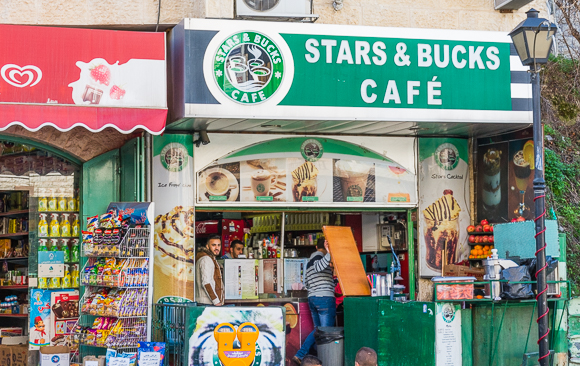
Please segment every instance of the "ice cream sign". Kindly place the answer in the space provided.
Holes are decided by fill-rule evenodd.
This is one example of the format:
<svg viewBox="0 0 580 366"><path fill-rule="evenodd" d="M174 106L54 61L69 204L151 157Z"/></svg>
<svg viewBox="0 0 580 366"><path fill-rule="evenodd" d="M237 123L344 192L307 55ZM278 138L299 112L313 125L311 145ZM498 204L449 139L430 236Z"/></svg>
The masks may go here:
<svg viewBox="0 0 580 366"><path fill-rule="evenodd" d="M315 120L432 121L530 122L530 104L523 102L531 99L531 88L521 63L510 55L512 44L507 33L365 27L338 27L327 25L185 19L183 28L178 27L172 31L172 42L185 42L184 47L193 49L185 52L182 66L186 78L183 92L186 106L184 117L206 117L289 118Z"/></svg>

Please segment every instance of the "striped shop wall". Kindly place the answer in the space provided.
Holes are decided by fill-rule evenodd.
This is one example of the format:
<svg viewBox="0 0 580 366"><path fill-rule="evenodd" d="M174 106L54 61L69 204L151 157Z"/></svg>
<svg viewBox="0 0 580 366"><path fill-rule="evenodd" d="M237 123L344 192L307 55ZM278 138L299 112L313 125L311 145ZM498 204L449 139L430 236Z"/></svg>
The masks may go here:
<svg viewBox="0 0 580 366"><path fill-rule="evenodd" d="M510 43L510 59L511 81L511 89L512 111L532 111L532 90L530 74L528 71L530 67L523 66L517 53L514 45Z"/></svg>

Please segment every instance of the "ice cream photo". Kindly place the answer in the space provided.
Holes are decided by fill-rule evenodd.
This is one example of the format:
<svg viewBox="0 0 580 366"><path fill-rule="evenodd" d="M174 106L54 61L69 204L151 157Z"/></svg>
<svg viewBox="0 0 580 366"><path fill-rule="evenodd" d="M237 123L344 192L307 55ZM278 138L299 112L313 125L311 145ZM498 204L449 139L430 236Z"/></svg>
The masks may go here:
<svg viewBox="0 0 580 366"><path fill-rule="evenodd" d="M483 178L482 200L484 205L484 209L490 211L495 211L498 207L500 203L502 194L500 185L501 177L501 155L502 151L494 148L489 148L483 157Z"/></svg>
<svg viewBox="0 0 580 366"><path fill-rule="evenodd" d="M311 162L305 162L294 170L292 172L293 185L292 189L293 197L295 202L299 202L303 201L303 197L312 196L317 196L317 177L319 172L315 165Z"/></svg>
<svg viewBox="0 0 580 366"><path fill-rule="evenodd" d="M424 231L424 235L426 247L426 258L427 266L434 270L442 270L443 260L447 264L452 264L456 262L456 251L458 246L459 234L459 214L462 210L453 195L453 191L449 190L445 190L442 197L427 207L422 211L425 222ZM445 259L443 256L443 251L445 251Z"/></svg>

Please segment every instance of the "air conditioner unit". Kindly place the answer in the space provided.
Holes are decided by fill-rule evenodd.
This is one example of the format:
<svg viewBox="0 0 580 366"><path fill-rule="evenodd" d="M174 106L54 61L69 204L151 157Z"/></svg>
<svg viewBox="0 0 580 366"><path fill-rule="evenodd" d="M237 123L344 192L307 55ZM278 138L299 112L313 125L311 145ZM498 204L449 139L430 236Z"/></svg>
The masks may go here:
<svg viewBox="0 0 580 366"><path fill-rule="evenodd" d="M271 18L309 18L318 17L312 14L312 0L236 0L236 11L238 18L262 18L266 17Z"/></svg>
<svg viewBox="0 0 580 366"><path fill-rule="evenodd" d="M528 4L532 2L534 0L494 0L495 11L496 10L515 10L519 9Z"/></svg>

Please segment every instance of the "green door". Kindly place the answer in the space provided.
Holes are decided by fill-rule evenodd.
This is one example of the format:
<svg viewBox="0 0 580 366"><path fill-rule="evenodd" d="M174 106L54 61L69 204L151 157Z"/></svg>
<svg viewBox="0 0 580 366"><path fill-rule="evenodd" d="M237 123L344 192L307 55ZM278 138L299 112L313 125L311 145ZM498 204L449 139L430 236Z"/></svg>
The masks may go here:
<svg viewBox="0 0 580 366"><path fill-rule="evenodd" d="M82 185L81 189L82 195L82 210L83 222L86 223L86 218L96 215L102 215L106 210L110 202L115 202L120 200L120 191L119 184L120 180L119 171L120 173L119 148L96 157L91 160L84 163L83 166Z"/></svg>
<svg viewBox="0 0 580 366"><path fill-rule="evenodd" d="M135 138L126 143L123 147L120 148L120 171L121 175L120 194L120 201L127 202L140 202L144 201L145 194L144 189L145 186L144 181L145 175L144 142L144 138Z"/></svg>

